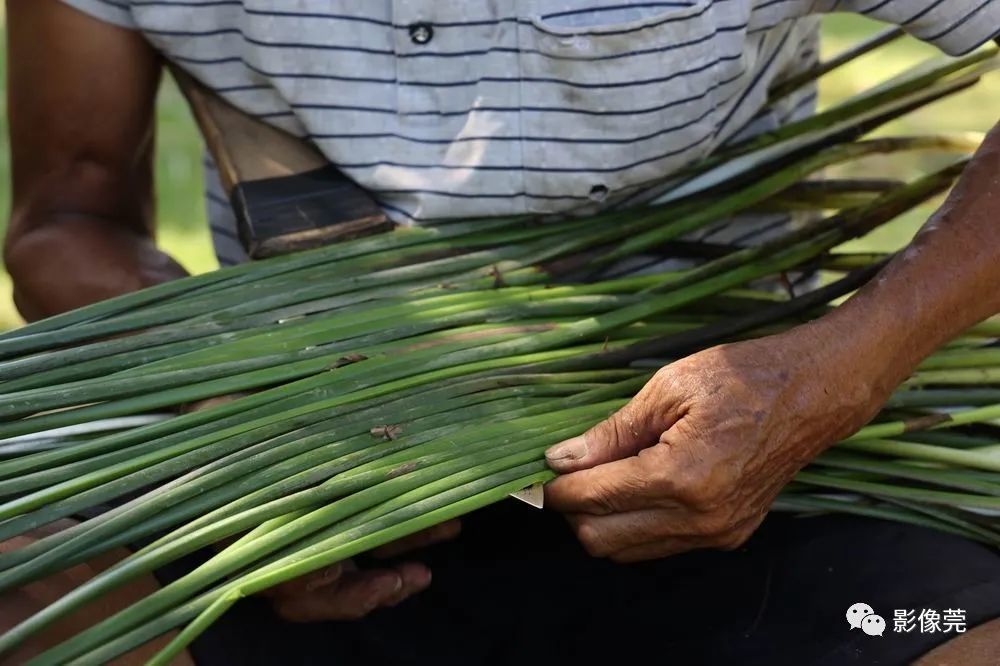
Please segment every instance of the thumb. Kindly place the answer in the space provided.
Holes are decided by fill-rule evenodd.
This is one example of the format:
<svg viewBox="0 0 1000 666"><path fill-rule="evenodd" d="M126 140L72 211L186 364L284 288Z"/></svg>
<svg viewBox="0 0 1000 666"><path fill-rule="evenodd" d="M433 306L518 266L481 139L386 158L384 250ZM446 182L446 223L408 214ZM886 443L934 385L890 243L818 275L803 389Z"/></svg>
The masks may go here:
<svg viewBox="0 0 1000 666"><path fill-rule="evenodd" d="M550 468L559 473L569 473L636 455L640 450L655 445L663 434L676 422L680 415L679 402L668 388L670 383L664 381L662 370L648 382L632 400L618 411L583 434L566 440L549 448L545 455Z"/></svg>

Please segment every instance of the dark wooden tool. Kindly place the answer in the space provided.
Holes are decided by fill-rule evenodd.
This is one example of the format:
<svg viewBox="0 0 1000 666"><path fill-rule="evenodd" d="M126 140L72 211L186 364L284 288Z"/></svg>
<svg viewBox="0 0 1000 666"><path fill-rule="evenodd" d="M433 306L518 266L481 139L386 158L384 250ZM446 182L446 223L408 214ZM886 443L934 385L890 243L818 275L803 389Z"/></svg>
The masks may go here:
<svg viewBox="0 0 1000 666"><path fill-rule="evenodd" d="M251 258L259 258L288 253L389 230L393 225L366 191L345 176L312 145L236 108L181 69L171 65L171 73L187 100L221 175L222 182L236 215L240 239Z"/></svg>

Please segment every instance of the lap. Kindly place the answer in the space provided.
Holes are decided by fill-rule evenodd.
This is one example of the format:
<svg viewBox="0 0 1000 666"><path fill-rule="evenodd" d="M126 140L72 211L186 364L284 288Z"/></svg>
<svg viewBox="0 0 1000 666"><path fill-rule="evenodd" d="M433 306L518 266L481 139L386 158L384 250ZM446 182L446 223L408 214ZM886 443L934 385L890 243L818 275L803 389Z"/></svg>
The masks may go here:
<svg viewBox="0 0 1000 666"><path fill-rule="evenodd" d="M848 517L795 518L772 516L744 548L731 552L698 552L654 562L623 566L585 556L559 517L507 502L468 518L460 540L430 549L419 557L433 568L434 582L426 592L396 608L378 612L361 622L297 625L280 622L262 599L242 602L193 646L196 660L206 666L228 663L253 664L518 664L555 660L587 664L654 653L684 664L714 663L781 664L908 663L954 634L893 633L893 609L965 609L969 628L1000 615L1000 554L966 540L915 527ZM844 614L849 606L862 600L886 618L888 629L881 638L849 630Z"/></svg>
<svg viewBox="0 0 1000 666"><path fill-rule="evenodd" d="M129 554L128 549L116 548L92 560L15 589L0 593L0 635L7 631L93 577L109 568ZM48 627L44 631L28 640L12 653L1 659L2 663L21 664L88 627L96 621L109 617L157 590L157 581L151 576L140 576L129 584L115 589L102 598ZM72 520L64 519L0 543L0 553L16 550L27 546L36 541L75 524ZM170 640L169 634L112 662L113 666L132 666L144 663ZM183 666L193 663L187 654L183 654L173 663Z"/></svg>

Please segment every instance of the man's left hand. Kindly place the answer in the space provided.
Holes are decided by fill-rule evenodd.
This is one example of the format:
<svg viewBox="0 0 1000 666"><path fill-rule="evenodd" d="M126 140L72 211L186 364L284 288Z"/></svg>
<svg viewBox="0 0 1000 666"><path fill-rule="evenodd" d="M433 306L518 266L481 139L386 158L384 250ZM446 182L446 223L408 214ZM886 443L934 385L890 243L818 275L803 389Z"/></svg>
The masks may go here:
<svg viewBox="0 0 1000 666"><path fill-rule="evenodd" d="M836 346L806 326L781 335L710 348L662 368L626 406L582 435L552 447L546 454L550 467L563 475L546 486L546 506L565 513L588 553L622 562L650 559L699 548L737 548L759 525L775 497L797 472L826 447L866 423L884 397L866 385L862 372L840 357Z"/></svg>

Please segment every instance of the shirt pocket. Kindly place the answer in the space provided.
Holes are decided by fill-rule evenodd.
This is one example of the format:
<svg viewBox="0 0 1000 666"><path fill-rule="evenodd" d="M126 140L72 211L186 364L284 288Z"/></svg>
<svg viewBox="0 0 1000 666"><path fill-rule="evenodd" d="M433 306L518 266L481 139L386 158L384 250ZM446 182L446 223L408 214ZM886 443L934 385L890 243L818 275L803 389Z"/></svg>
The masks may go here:
<svg viewBox="0 0 1000 666"><path fill-rule="evenodd" d="M521 135L529 207L540 213L567 208L567 198L596 201L637 190L706 155L713 146L717 118L719 69L718 38L711 0L697 0L691 3L585 2L568 3L525 0L520 8L530 10L519 20Z"/></svg>

